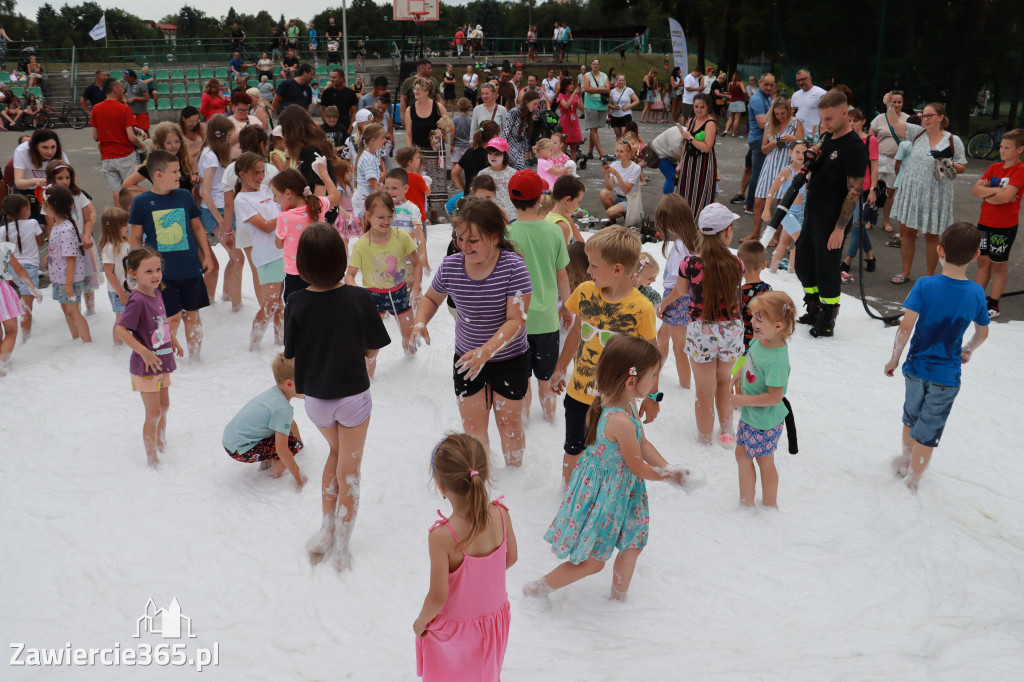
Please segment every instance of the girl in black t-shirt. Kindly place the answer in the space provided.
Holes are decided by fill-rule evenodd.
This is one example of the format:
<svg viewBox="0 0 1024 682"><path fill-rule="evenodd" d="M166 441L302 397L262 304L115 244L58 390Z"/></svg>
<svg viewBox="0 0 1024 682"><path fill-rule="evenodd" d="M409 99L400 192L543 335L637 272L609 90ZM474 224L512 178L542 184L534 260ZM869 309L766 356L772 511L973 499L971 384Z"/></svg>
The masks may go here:
<svg viewBox="0 0 1024 682"><path fill-rule="evenodd" d="M369 291L342 283L347 267L346 247L337 231L324 223L313 223L302 231L296 254L296 264L300 275L310 286L287 297L284 334L285 340L284 357L295 359L295 383L297 392L305 395L306 413L327 440L330 450L322 477L323 522L320 531L309 544L311 559L317 561L331 550L333 567L343 571L350 563L348 544L358 508L360 467L372 406L367 366L374 363L379 349L391 343Z"/></svg>

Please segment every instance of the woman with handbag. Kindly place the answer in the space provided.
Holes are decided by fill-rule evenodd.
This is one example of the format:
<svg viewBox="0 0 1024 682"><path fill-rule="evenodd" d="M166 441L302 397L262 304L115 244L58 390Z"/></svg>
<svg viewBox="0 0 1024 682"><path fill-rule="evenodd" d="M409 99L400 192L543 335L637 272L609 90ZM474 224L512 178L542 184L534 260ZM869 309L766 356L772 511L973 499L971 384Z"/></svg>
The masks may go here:
<svg viewBox="0 0 1024 682"><path fill-rule="evenodd" d="M689 205L695 217L699 216L702 209L714 200L717 171L717 159L714 148L718 130L712 97L704 93L697 93L693 101L694 116L680 129L684 140L683 153L677 170L680 176L680 193Z"/></svg>
<svg viewBox="0 0 1024 682"><path fill-rule="evenodd" d="M414 100L405 110L402 120L407 122L405 131L406 145L419 148L422 161L421 173L431 177L428 215L436 216L437 211L443 208L448 199L447 192L448 182L444 151L445 147L444 134L451 126L451 121L443 104L437 102L432 81L428 78L417 78L413 88ZM438 130L444 131L439 137Z"/></svg>
<svg viewBox="0 0 1024 682"><path fill-rule="evenodd" d="M929 277L935 273L938 263L937 247L940 235L954 221L953 214L954 179L966 169L965 146L960 138L945 131L948 124L944 105L932 102L925 107L920 115L922 122L920 126L904 122L894 125L897 135L913 142L913 149L892 208L892 217L900 223L902 270L891 278L892 283L899 285L909 281L915 253L917 233L924 232L926 252L926 273ZM887 93L882 100L888 108L891 95Z"/></svg>

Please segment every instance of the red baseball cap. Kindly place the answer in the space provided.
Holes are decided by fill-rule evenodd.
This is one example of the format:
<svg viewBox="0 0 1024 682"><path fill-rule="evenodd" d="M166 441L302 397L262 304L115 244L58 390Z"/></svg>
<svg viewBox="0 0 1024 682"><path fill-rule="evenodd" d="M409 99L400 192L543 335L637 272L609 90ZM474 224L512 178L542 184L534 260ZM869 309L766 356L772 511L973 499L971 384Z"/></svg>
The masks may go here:
<svg viewBox="0 0 1024 682"><path fill-rule="evenodd" d="M533 170L526 169L518 171L511 177L508 183L508 190L510 198L517 200L530 201L539 198L543 191L549 189L547 182L543 179Z"/></svg>

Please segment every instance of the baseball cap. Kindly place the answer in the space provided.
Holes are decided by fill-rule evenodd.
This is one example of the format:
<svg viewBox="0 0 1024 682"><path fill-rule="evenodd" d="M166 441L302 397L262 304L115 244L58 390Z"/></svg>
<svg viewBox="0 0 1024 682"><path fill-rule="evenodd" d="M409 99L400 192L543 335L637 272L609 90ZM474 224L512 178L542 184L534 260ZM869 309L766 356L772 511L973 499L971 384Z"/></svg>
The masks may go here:
<svg viewBox="0 0 1024 682"><path fill-rule="evenodd" d="M717 234L725 230L729 227L736 221L740 219L739 215L732 212L726 207L720 203L715 202L705 206L698 216L698 226L702 234L709 235Z"/></svg>
<svg viewBox="0 0 1024 682"><path fill-rule="evenodd" d="M133 70L129 69L124 72L124 75L130 77L137 78L137 73Z"/></svg>
<svg viewBox="0 0 1024 682"><path fill-rule="evenodd" d="M500 137L495 137L488 141L485 147L497 150L498 151L507 153L509 148L507 140Z"/></svg>
<svg viewBox="0 0 1024 682"><path fill-rule="evenodd" d="M548 189L547 182L539 176L539 174L532 170L527 169L518 171L511 177L508 183L508 191L511 199L527 201L531 201L540 197L544 190Z"/></svg>

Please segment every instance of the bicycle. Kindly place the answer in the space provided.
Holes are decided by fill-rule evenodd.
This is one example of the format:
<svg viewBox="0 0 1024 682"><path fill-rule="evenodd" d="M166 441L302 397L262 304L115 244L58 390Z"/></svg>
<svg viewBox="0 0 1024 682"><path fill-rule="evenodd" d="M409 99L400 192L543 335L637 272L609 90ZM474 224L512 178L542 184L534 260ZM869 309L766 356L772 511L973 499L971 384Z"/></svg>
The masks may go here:
<svg viewBox="0 0 1024 682"><path fill-rule="evenodd" d="M51 105L43 103L40 112L34 117L33 122L35 129L54 128L58 121L76 130L86 127L89 123L89 116L83 108L71 105L66 99L59 110Z"/></svg>
<svg viewBox="0 0 1024 682"><path fill-rule="evenodd" d="M998 156L998 152L1004 128L1004 125L998 125L995 130L987 132L980 132L973 136L970 140L967 147L967 152L974 159L992 160Z"/></svg>

